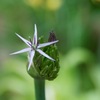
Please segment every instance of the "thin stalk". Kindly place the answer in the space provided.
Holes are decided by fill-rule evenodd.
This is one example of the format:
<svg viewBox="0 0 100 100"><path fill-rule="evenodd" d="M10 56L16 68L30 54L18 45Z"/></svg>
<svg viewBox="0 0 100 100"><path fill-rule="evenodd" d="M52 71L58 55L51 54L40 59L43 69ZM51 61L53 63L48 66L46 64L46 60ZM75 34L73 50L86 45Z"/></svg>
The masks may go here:
<svg viewBox="0 0 100 100"><path fill-rule="evenodd" d="M35 92L36 100L45 100L45 80L43 79L36 79L35 77L34 81L35 85Z"/></svg>

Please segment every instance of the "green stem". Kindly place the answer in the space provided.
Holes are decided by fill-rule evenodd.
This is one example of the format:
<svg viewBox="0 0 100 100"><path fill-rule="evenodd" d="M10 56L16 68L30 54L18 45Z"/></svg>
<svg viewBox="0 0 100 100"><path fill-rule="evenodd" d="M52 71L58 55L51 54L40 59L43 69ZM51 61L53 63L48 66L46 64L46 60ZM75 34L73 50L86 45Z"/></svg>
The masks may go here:
<svg viewBox="0 0 100 100"><path fill-rule="evenodd" d="M35 92L36 100L45 100L45 80L43 79L35 79L37 78L34 79L35 85Z"/></svg>

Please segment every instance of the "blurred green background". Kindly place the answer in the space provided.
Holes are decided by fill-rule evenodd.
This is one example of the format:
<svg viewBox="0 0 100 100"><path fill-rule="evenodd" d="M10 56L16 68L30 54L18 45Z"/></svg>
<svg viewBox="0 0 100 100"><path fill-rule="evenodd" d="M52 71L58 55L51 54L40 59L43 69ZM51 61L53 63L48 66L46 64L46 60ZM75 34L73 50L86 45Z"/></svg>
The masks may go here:
<svg viewBox="0 0 100 100"><path fill-rule="evenodd" d="M15 35L15 32L19 33L22 36L28 39L28 36L33 36L33 27L36 22L38 30L38 36L44 35L46 42L50 31L54 30L58 40L60 40L58 44L59 53L60 61L60 71L58 77L53 81L46 81L46 96L47 100L100 100L100 0L0 0L0 100L35 100L33 79L27 74L26 70L27 58L27 53L23 54L14 56L9 56L9 54L15 51L20 50L24 47L26 47L22 41Z"/></svg>

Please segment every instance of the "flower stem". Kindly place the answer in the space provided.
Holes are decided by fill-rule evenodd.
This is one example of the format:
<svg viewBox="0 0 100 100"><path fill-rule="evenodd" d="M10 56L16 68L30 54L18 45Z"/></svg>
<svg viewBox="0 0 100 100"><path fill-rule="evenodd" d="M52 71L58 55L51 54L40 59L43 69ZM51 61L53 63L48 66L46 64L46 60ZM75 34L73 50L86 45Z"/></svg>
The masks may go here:
<svg viewBox="0 0 100 100"><path fill-rule="evenodd" d="M43 79L36 79L35 77L34 81L35 85L35 92L36 100L45 100L45 80Z"/></svg>

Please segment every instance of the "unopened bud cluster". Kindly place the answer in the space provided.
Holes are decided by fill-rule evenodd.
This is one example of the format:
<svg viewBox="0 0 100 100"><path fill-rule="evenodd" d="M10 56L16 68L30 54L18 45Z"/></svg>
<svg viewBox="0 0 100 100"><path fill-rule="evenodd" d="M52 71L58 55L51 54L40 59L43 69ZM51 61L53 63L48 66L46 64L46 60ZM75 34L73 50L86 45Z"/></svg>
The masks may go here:
<svg viewBox="0 0 100 100"><path fill-rule="evenodd" d="M52 45L47 46L43 48L42 49L43 53L44 52L54 59L56 61L53 61L49 59L48 59L45 57L41 55L37 52L36 52L33 63L31 66L32 67L28 70L26 71L34 78L41 78L45 80L52 80L56 78L58 74L60 66L59 68L59 61L58 50L56 44L52 44ZM55 34L52 32L50 32L50 35L48 41L51 42L56 40ZM37 42L43 42L43 38L39 38L41 39Z"/></svg>

